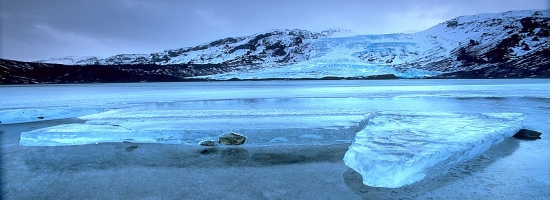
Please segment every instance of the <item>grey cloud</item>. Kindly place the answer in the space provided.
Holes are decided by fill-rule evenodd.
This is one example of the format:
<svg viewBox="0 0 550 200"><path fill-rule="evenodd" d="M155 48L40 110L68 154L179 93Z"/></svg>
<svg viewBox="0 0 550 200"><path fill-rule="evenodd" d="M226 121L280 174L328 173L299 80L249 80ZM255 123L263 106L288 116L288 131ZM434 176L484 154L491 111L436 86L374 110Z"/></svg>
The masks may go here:
<svg viewBox="0 0 550 200"><path fill-rule="evenodd" d="M0 0L0 57L27 61L72 55L90 55L107 56L122 53L147 53L195 45L224 37L248 35L272 29L295 28L318 31L334 28L347 28L365 34L400 32L414 30L421 30L440 22L462 15L522 9L541 9L548 8L548 4L543 0L527 0L523 1L507 0L455 1L425 0L416 1L360 0L336 1L330 0L238 0L226 1L138 0Z"/></svg>

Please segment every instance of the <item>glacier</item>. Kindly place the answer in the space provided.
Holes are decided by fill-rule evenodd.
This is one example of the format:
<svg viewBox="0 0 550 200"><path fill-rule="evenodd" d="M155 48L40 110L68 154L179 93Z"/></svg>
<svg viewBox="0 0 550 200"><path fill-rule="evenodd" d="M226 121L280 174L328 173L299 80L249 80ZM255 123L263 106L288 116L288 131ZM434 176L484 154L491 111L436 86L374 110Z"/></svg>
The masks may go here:
<svg viewBox="0 0 550 200"><path fill-rule="evenodd" d="M480 155L492 146L514 135L522 126L525 115L518 113L482 113L474 114L435 112L396 113L386 113L382 112L370 119L366 128L356 134L355 139L343 158L346 165L360 174L363 179L363 184L374 187L397 188L417 182L423 179L428 175L434 176L457 164Z"/></svg>
<svg viewBox="0 0 550 200"><path fill-rule="evenodd" d="M439 76L443 74L479 70L486 73L477 75L470 73L466 77L491 78L520 77L547 77L544 72L547 62L545 50L550 47L550 42L547 29L548 10L525 10L499 13L491 13L457 17L438 24L424 31L406 34L402 33L332 37L332 31L319 33L303 30L271 30L248 36L230 37L195 46L168 50L146 54L120 54L105 58L89 57L72 57L54 58L35 62L81 65L132 65L139 64L174 65L185 65L185 69L145 71L141 69L134 69L134 73L145 74L169 75L189 79L229 80L234 78L241 79L285 79L338 77L343 78L362 78L371 76L391 74L401 78L419 78ZM194 64L215 64L223 66L206 70ZM447 76L456 79L456 74Z"/></svg>

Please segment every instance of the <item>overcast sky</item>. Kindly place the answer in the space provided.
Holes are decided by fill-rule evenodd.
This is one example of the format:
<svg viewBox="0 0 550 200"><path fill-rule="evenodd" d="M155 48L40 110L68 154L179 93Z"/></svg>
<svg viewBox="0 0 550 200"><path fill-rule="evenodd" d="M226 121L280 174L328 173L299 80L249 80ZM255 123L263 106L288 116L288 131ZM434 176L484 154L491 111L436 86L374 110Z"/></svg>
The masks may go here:
<svg viewBox="0 0 550 200"><path fill-rule="evenodd" d="M458 16L485 13L493 13L514 10L537 9L549 9L548 0L318 0L128 0L0 0L0 58L29 61L66 56L99 56L103 57L125 53L151 53L169 49L193 46L225 37L250 35L272 29L304 29L312 31L319 31L335 28L348 29L360 34L375 34L419 31Z"/></svg>

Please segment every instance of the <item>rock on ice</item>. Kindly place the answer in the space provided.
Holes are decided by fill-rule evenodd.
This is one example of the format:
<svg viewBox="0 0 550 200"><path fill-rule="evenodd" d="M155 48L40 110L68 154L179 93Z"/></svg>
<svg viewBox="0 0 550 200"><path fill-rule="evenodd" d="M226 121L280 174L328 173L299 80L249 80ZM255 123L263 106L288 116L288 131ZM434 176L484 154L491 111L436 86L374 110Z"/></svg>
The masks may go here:
<svg viewBox="0 0 550 200"><path fill-rule="evenodd" d="M521 124L525 116L518 113L496 113L474 114L439 113L408 113L402 114L380 113L370 120L366 128L357 133L354 141L344 156L345 164L362 175L364 185L376 187L396 188L422 180L428 174L432 174L479 155L486 151L492 146L512 136L521 128Z"/></svg>

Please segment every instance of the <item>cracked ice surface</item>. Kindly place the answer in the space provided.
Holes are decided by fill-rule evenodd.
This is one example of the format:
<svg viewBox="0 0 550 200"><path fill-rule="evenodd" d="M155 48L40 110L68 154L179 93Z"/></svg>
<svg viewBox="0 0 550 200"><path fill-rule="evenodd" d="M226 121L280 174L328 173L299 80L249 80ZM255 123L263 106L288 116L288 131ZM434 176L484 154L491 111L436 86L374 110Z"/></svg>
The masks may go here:
<svg viewBox="0 0 550 200"><path fill-rule="evenodd" d="M10 109L0 110L0 115L2 119L2 124L23 123L36 121L40 121L39 117L45 118L49 120L71 118L100 112L104 110L100 108L80 107L63 107L59 107L39 108L40 107L20 108L16 108Z"/></svg>
<svg viewBox="0 0 550 200"><path fill-rule="evenodd" d="M202 140L217 140L217 136L233 132L248 136L245 145L269 146L274 145L324 145L342 143L350 143L356 133L364 128L370 116L369 113L354 111L335 112L331 111L315 111L270 109L248 110L176 110L166 109L156 110L127 108L79 117L79 118L87 121L83 124L67 124L44 128L21 133L20 146L54 146L90 144L108 142L159 143L196 145Z"/></svg>
<svg viewBox="0 0 550 200"><path fill-rule="evenodd" d="M500 142L516 133L520 128L525 115L517 113L500 113L466 114L431 112L427 113L380 113L370 119L366 128L356 134L354 141L344 156L344 161L346 165L361 174L365 185L376 187L396 188L422 180L428 174L432 175L445 170L449 167L479 155L488 150L491 146Z"/></svg>

